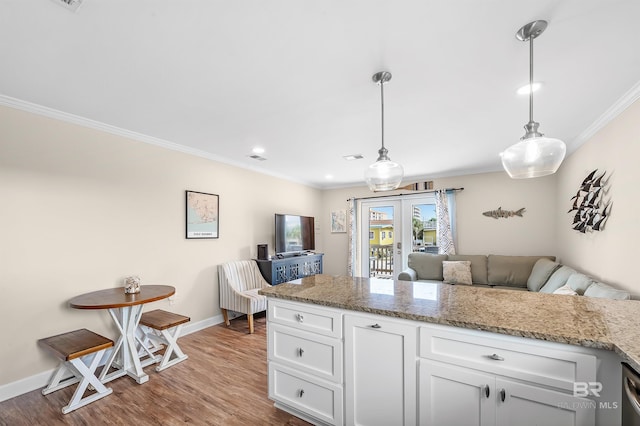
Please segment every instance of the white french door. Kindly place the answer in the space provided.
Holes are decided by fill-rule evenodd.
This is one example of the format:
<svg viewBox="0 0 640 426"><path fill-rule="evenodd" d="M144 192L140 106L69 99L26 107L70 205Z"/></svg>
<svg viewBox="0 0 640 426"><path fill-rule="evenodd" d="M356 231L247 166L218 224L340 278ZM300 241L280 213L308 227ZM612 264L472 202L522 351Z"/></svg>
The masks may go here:
<svg viewBox="0 0 640 426"><path fill-rule="evenodd" d="M361 200L359 207L359 223L357 228L359 233L358 256L360 267L360 276L396 279L399 273L407 267L407 255L414 251L438 252L436 237L437 223L435 211L435 198L430 194L419 194L414 196L393 197Z"/></svg>

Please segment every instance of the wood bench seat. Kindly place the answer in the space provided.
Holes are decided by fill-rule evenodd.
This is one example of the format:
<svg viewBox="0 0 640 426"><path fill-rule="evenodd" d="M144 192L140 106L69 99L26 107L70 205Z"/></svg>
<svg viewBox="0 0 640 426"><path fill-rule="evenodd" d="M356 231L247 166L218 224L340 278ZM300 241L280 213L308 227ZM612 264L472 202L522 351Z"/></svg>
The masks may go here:
<svg viewBox="0 0 640 426"><path fill-rule="evenodd" d="M95 371L100 362L105 351L114 345L112 340L86 329L77 330L37 340L40 346L61 360L60 364L51 378L48 385L41 392L45 395L76 383L79 383L68 405L62 408L63 415L112 393L112 389L105 387L95 375ZM94 393L82 398L89 385L95 389ZM67 372L71 373L72 377L64 378Z"/></svg>
<svg viewBox="0 0 640 426"><path fill-rule="evenodd" d="M142 314L139 325L143 335L141 342L141 350L145 351L151 358L160 363L156 368L158 372L188 358L179 347L177 343L183 324L190 322L190 317L158 309L148 312ZM153 352L159 349L159 344L165 345L165 351L162 357L153 355Z"/></svg>

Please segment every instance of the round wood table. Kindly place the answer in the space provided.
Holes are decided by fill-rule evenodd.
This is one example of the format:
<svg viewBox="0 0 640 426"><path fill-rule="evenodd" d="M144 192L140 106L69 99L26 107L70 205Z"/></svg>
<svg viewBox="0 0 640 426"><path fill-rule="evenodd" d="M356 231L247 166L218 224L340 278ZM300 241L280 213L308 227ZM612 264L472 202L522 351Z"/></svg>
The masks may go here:
<svg viewBox="0 0 640 426"><path fill-rule="evenodd" d="M125 293L123 287L100 290L76 296L69 301L70 307L77 309L107 309L120 333L119 337L99 377L100 381L105 383L121 376L128 375L136 380L139 385L148 381L148 375L142 370L145 365L141 363L136 343L136 332L142 313L142 309L144 304L164 299L176 294L174 286L158 285L142 285L139 293ZM156 361L153 359L148 359L148 365ZM113 367L115 371L110 372Z"/></svg>

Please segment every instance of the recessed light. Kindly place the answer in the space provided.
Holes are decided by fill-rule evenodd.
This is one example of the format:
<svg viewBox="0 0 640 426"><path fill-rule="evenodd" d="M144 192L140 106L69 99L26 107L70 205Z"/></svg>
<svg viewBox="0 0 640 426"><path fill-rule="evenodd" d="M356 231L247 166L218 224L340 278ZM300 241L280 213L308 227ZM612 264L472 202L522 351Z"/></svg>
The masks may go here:
<svg viewBox="0 0 640 426"><path fill-rule="evenodd" d="M351 155L347 155L343 156L344 159L348 161L358 160L359 159L363 159L364 157L363 155L359 154L353 154Z"/></svg>
<svg viewBox="0 0 640 426"><path fill-rule="evenodd" d="M261 147L257 146L253 148L252 151L255 154L261 154L265 152L265 149Z"/></svg>
<svg viewBox="0 0 640 426"><path fill-rule="evenodd" d="M522 95L528 95L530 92L530 86L527 82L527 84L517 89L517 94ZM534 92L538 91L541 88L542 84L541 82L534 82L531 86L531 87L533 91Z"/></svg>
<svg viewBox="0 0 640 426"><path fill-rule="evenodd" d="M326 176L325 174L325 179L330 180L334 179L333 178L333 175L329 174L327 174Z"/></svg>

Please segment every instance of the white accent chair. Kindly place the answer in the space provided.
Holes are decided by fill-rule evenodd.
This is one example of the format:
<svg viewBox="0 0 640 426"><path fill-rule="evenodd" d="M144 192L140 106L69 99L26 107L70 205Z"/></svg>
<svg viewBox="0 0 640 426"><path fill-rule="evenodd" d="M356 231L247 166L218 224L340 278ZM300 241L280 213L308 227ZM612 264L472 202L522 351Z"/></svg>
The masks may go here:
<svg viewBox="0 0 640 426"><path fill-rule="evenodd" d="M246 314L250 333L254 333L253 314L267 310L267 297L258 294L259 289L271 287L261 274L259 268L254 260L241 260L239 261L231 261L218 266L218 275L220 299L220 306L226 325L229 326L228 310Z"/></svg>

